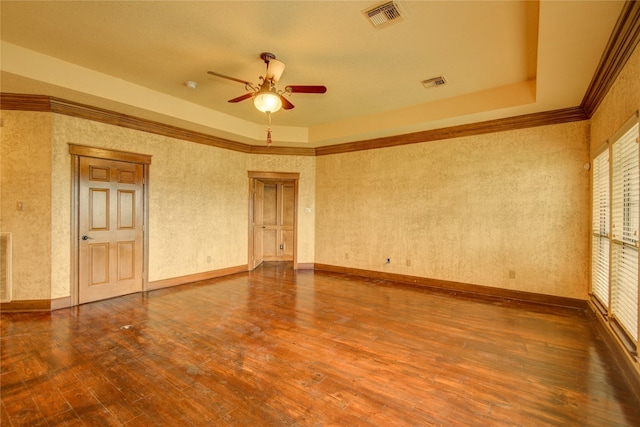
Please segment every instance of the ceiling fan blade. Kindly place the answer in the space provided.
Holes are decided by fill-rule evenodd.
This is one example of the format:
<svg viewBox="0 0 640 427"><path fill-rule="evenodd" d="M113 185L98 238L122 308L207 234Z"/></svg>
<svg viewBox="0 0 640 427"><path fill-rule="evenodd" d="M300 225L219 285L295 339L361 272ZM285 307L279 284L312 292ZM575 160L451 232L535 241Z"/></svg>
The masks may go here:
<svg viewBox="0 0 640 427"><path fill-rule="evenodd" d="M292 93L324 93L328 90L325 86L303 85L290 85L285 87L285 90Z"/></svg>
<svg viewBox="0 0 640 427"><path fill-rule="evenodd" d="M279 95L282 102L282 108L286 110L289 110L294 108L295 106L288 100L281 95Z"/></svg>
<svg viewBox="0 0 640 427"><path fill-rule="evenodd" d="M207 73L214 76L230 80L245 84L246 85L252 86L251 83L243 80L228 76L211 71L208 71Z"/></svg>
<svg viewBox="0 0 640 427"><path fill-rule="evenodd" d="M236 103L252 97L253 93L247 93L245 94L240 96L232 99L227 101L230 103Z"/></svg>

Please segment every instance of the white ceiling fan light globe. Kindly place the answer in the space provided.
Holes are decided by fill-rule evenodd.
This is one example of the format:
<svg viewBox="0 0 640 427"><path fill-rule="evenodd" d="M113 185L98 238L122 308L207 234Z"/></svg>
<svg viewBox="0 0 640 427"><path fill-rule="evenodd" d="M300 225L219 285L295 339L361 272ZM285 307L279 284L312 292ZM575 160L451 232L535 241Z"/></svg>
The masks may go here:
<svg viewBox="0 0 640 427"><path fill-rule="evenodd" d="M282 101L278 95L270 92L263 92L257 94L254 99L254 106L260 111L264 113L272 113L276 112L280 110L282 106Z"/></svg>

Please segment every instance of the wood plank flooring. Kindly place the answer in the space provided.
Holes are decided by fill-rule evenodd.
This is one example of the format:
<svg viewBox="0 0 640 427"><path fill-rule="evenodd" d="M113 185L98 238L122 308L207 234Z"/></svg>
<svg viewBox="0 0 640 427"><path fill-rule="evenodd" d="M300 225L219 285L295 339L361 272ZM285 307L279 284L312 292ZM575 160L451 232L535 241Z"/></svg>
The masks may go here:
<svg viewBox="0 0 640 427"><path fill-rule="evenodd" d="M143 294L136 294L49 313L5 313L1 315L1 426L416 426L640 426L640 408L596 331L592 330L584 311L459 297L372 280L311 271L295 272L278 263L251 272Z"/></svg>

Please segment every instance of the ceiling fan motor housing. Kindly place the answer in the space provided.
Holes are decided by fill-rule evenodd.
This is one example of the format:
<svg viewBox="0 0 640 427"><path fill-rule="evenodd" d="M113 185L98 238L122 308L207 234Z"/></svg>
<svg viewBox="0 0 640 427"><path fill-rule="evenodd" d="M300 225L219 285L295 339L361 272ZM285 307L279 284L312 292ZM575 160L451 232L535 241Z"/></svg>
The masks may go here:
<svg viewBox="0 0 640 427"><path fill-rule="evenodd" d="M261 53L260 57L264 62L268 64L271 60L276 59L276 58L275 54L268 52L265 52Z"/></svg>

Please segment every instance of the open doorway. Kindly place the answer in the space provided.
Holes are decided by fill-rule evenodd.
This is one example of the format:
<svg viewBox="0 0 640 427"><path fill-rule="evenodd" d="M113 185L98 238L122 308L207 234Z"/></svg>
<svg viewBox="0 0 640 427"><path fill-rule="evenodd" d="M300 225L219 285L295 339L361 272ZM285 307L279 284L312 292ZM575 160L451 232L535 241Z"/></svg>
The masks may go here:
<svg viewBox="0 0 640 427"><path fill-rule="evenodd" d="M249 269L253 270L265 262L292 262L293 269L297 269L297 209L299 173L257 172L249 171Z"/></svg>

